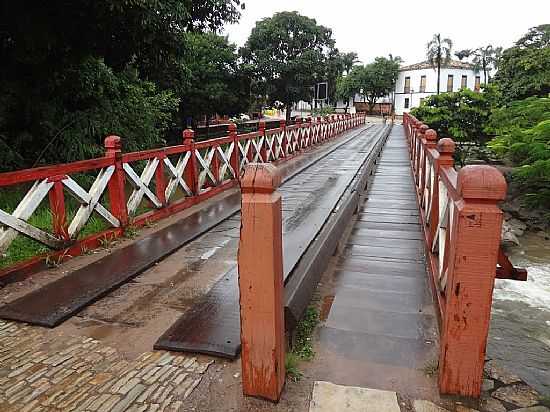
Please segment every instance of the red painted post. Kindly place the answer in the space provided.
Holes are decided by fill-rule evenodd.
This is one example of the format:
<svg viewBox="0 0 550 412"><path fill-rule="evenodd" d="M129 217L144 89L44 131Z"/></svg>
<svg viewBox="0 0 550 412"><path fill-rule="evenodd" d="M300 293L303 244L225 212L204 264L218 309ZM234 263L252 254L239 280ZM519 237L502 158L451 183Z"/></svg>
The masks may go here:
<svg viewBox="0 0 550 412"><path fill-rule="evenodd" d="M230 123L228 128L229 132L229 136L232 138L233 146L233 150L231 154L230 162L233 169L235 173L235 178L240 181L240 174L241 176L240 167L240 161L239 142L236 125L234 123Z"/></svg>
<svg viewBox="0 0 550 412"><path fill-rule="evenodd" d="M156 195L162 205L166 207L167 203L165 193L167 185L165 173L165 167L164 160L166 157L165 152L158 156L159 162L155 171L155 179Z"/></svg>
<svg viewBox="0 0 550 412"><path fill-rule="evenodd" d="M50 209L52 214L52 224L53 232L58 238L66 240L70 239L68 232L67 217L66 219L65 201L62 180L66 178L66 176L62 175L60 176L54 176L47 179L51 182L54 182L54 186L50 190L48 194L49 196Z"/></svg>
<svg viewBox="0 0 550 412"><path fill-rule="evenodd" d="M428 130L428 126L422 123L417 130L417 150L415 158L415 163L414 168L416 172L415 175L415 182L418 190L420 186L420 178L421 170L424 154L424 135L426 130Z"/></svg>
<svg viewBox="0 0 550 412"><path fill-rule="evenodd" d="M279 400L284 385L285 375L285 354L283 298L282 222L281 196L276 190L280 183L281 178L273 164L260 164L256 163L247 165L241 184L242 198L240 239L238 257L240 300L242 354L241 358L243 391L245 395L262 397L274 401Z"/></svg>
<svg viewBox="0 0 550 412"><path fill-rule="evenodd" d="M265 122L264 120L260 120L258 124L258 130L260 134L260 141L263 137L263 141L261 145L260 152L262 162L268 162L267 149L267 142L265 138Z"/></svg>
<svg viewBox="0 0 550 412"><path fill-rule="evenodd" d="M437 143L438 158L436 160L434 171L434 175L436 178L433 185L435 185L430 217L430 222L439 222L439 190L438 190L440 171L444 169L452 169L454 166L454 159L453 157L455 149L455 144L453 140L449 138L442 138ZM428 239L430 246L433 242L438 228L435 223L430 225L428 235Z"/></svg>
<svg viewBox="0 0 550 412"><path fill-rule="evenodd" d="M194 131L191 129L185 129L183 132L183 143L187 146L190 153L190 157L188 163L185 168L184 173L184 178L193 195L199 195L198 180L198 167L195 149L194 135Z"/></svg>
<svg viewBox="0 0 550 412"><path fill-rule="evenodd" d="M500 246L502 219L503 213L496 204L505 198L507 186L504 177L496 168L489 166L466 166L459 171L457 189L458 193L462 199L452 205L454 213L449 261L445 312L441 331L440 372L439 378L440 390L444 393L475 397L480 395L491 309L493 291L498 253Z"/></svg>
<svg viewBox="0 0 550 412"><path fill-rule="evenodd" d="M287 146L288 148L288 142L286 130L286 121L284 120L280 120L280 128L282 129L281 133L283 134L282 145L283 145L282 152L284 154L284 158L288 156Z"/></svg>
<svg viewBox="0 0 550 412"><path fill-rule="evenodd" d="M318 130L318 140L319 142L323 142L325 139L324 129L323 124L323 119L321 116L317 116Z"/></svg>
<svg viewBox="0 0 550 412"><path fill-rule="evenodd" d="M125 189L125 174L122 162L122 152L121 137L112 135L107 137L104 142L105 152L106 157L112 158L115 170L108 184L108 192L111 212L119 221L122 228L128 225L128 216Z"/></svg>

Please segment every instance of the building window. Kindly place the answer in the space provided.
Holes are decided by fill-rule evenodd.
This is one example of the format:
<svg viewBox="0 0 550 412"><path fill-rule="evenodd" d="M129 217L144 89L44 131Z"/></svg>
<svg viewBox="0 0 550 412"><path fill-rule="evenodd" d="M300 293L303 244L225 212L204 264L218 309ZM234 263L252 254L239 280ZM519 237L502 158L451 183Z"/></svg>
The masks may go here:
<svg viewBox="0 0 550 412"><path fill-rule="evenodd" d="M453 75L448 75L447 88L447 92L452 92L453 90Z"/></svg>
<svg viewBox="0 0 550 412"><path fill-rule="evenodd" d="M424 75L422 75L420 81L420 87L419 91L422 93L424 93L426 90L426 76Z"/></svg>
<svg viewBox="0 0 550 412"><path fill-rule="evenodd" d="M475 79L475 83L474 90L476 91L480 91L480 76L476 76Z"/></svg>
<svg viewBox="0 0 550 412"><path fill-rule="evenodd" d="M405 77L404 93L410 93L410 77Z"/></svg>
<svg viewBox="0 0 550 412"><path fill-rule="evenodd" d="M461 88L467 88L467 75L462 75L461 82Z"/></svg>
<svg viewBox="0 0 550 412"><path fill-rule="evenodd" d="M409 98L405 98L404 104L404 108L407 109L409 108Z"/></svg>

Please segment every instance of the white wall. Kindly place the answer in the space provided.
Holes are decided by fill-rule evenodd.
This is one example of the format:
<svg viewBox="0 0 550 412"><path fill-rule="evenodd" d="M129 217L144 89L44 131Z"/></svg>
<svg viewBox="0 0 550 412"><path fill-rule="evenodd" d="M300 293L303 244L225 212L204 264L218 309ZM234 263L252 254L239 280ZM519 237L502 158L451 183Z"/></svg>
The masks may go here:
<svg viewBox="0 0 550 412"><path fill-rule="evenodd" d="M431 69L423 69L400 72L396 83L395 96L395 110L396 114L401 115L405 112L409 112L411 108L420 106L420 100L437 93L437 70ZM447 92L447 81L449 73L453 75L453 91L459 91L461 84L462 75L467 75L467 88L474 90L475 82L475 77L481 75L470 69L452 69L442 68L440 78L440 93ZM405 77L410 77L410 88L415 92L404 94ZM422 75L426 75L426 93L420 93L420 83ZM409 108L405 109L405 99L409 98Z"/></svg>

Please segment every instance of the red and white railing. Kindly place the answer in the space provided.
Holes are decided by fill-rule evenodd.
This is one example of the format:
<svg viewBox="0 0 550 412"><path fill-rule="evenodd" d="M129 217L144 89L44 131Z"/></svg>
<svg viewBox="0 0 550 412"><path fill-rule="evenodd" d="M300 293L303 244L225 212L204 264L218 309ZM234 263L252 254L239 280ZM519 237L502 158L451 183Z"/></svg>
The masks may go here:
<svg viewBox="0 0 550 412"><path fill-rule="evenodd" d="M422 225L424 230L427 261L434 293L439 311L441 339L440 345L439 378L440 390L444 393L458 394L476 397L480 395L494 283L495 278L526 280L526 270L514 268L501 249L502 212L497 204L506 197L507 185L502 174L494 167L485 165L467 166L457 171L454 167L455 142L449 138L438 139L437 133L411 115L404 113L403 124L408 143Z"/></svg>
<svg viewBox="0 0 550 412"><path fill-rule="evenodd" d="M259 131L238 135L234 124L230 124L228 136L199 142L194 142L194 132L190 129L183 131L183 145L123 154L120 136L110 136L105 139L105 155L100 158L4 173L0 173L0 188L9 190L24 185L31 187L12 213L0 209L0 254L5 253L18 234L26 236L65 256L74 256L97 246L102 238L121 235L128 225L139 226L172 214L237 185L245 166L250 162L280 162L297 155L305 149L322 143L345 131L365 124L365 115L357 114L309 118L304 122L297 120L296 124L288 126L282 120L278 128L265 130L265 122L259 122ZM51 230L35 227L28 221L47 197L52 220ZM109 225L107 230L80 239L79 235L94 212ZM78 174L95 175L95 180L88 190L72 178ZM0 277L37 262L43 257L0 271ZM78 207L76 211L68 211L65 202L67 194L76 200Z"/></svg>

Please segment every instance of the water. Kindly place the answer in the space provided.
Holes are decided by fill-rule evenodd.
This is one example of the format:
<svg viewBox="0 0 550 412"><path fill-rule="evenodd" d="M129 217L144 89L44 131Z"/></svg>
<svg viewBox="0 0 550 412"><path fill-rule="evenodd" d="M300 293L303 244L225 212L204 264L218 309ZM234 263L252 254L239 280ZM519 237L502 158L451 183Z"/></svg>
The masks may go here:
<svg viewBox="0 0 550 412"><path fill-rule="evenodd" d="M491 325L488 347L488 354L491 358L495 359L510 371L516 374L546 397L550 395L550 242L542 237L534 234L528 234L520 239L522 245L514 250L511 255L511 259L516 266L528 268L528 280L524 282L505 280L497 280L495 286Z"/></svg>

